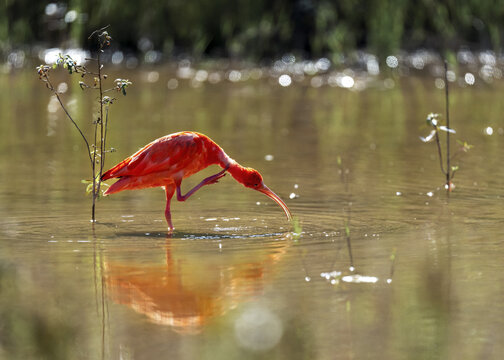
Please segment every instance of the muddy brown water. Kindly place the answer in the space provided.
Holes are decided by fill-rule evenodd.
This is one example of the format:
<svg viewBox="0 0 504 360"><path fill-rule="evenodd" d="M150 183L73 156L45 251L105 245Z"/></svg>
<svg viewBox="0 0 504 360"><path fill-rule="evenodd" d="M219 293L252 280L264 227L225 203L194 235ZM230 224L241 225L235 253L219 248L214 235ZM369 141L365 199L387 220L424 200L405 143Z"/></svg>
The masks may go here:
<svg viewBox="0 0 504 360"><path fill-rule="evenodd" d="M267 185L285 200L300 225L288 224L281 209L264 196L240 186L229 175L216 184L201 190L185 203L173 202L174 235L167 236L163 214L164 196L160 189L117 193L98 202L96 224L90 224L90 201L80 180L89 178L89 167L80 138L33 73L28 71L1 76L0 170L0 358L103 359L268 359L498 359L504 351L504 252L503 83L451 86L452 125L458 132L452 138L452 153L459 147L455 139L466 140L475 147L453 161L461 167L454 178L456 190L447 198L434 144L423 144L418 137L429 134L424 119L429 112L444 112L443 91L435 88L433 78L414 77L395 79L395 88L372 87L361 91L293 84L285 89L268 80L206 84L196 89L182 79L174 91L165 85L174 75L161 69L157 83L146 82L147 72L140 70L130 74L135 86L112 106L109 144L118 150L108 155L107 164L111 166L153 139L179 130L195 130L209 135L240 163L260 170ZM64 97L80 122L88 121L92 99L72 83ZM185 181L183 188L188 190L216 167Z"/></svg>

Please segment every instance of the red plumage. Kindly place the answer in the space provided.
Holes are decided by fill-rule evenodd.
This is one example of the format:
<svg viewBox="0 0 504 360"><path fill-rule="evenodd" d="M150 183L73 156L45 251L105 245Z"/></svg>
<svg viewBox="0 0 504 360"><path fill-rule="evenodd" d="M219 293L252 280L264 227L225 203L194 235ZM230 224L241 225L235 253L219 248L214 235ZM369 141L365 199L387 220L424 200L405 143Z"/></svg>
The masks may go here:
<svg viewBox="0 0 504 360"><path fill-rule="evenodd" d="M178 201L184 201L202 186L216 183L228 171L238 181L244 185L264 193L278 203L284 210L288 218L291 218L290 212L282 200L264 185L261 175L254 169L243 167L230 158L218 145L205 135L196 132L184 131L162 137L150 143L103 174L101 180L103 181L113 178L119 178L119 180L109 187L105 193L107 195L126 190L133 190L154 187L165 187L167 203L165 213L170 230L172 230L170 207L170 201L176 189ZM219 164L224 170L203 180L201 183L184 195L180 193L180 186L183 179L196 173L213 164Z"/></svg>

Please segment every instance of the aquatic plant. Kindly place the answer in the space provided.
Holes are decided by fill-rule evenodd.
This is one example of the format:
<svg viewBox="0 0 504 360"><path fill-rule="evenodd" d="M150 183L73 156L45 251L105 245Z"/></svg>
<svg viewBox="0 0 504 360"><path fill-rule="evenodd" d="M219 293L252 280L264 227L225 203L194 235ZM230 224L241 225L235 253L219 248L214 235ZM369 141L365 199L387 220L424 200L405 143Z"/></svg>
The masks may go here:
<svg viewBox="0 0 504 360"><path fill-rule="evenodd" d="M450 192L453 187L452 180L454 176L456 171L458 170L458 166L454 166L450 168L449 139L450 133L455 133L455 130L441 124L439 118L441 114L433 113L429 113L426 120L428 126L432 128L432 129L429 135L425 137L419 137L424 142L431 142L434 138L437 146L439 162L440 162L440 168L442 172L446 177L445 189ZM439 131L444 131L447 133L446 148L446 169L445 171L443 159L443 154L440 140Z"/></svg>
<svg viewBox="0 0 504 360"><path fill-rule="evenodd" d="M425 137L419 137L424 142L431 142L434 138L436 143L438 152L438 156L440 164L440 168L446 179L445 186L448 194L454 189L454 185L452 182L456 172L459 168L459 165L451 166L451 161L453 157L450 154L450 134L454 134L457 132L450 127L449 106L449 95L448 70L447 61L444 62L445 70L445 79L446 121L446 125L443 125L440 119L441 114L433 113L428 114L426 120L428 126L432 129L429 135ZM446 132L446 168L445 170L443 159L443 153L440 138L439 131L443 131ZM458 150L466 152L473 147L471 145L467 144L467 142L458 141L462 147Z"/></svg>
<svg viewBox="0 0 504 360"><path fill-rule="evenodd" d="M126 79L115 79L113 88L105 88L104 82L108 77L103 70L102 54L110 44L112 38L106 30L108 25L91 33L87 40L95 39L98 45L96 57L85 59L95 65L95 69L90 69L84 65L80 65L69 56L60 54L56 62L51 65L41 65L36 68L39 78L53 94L58 101L65 114L79 133L84 142L89 159L92 173L91 180L81 180L87 185L86 192L92 195L91 221L96 221L95 213L96 201L101 193L102 184L100 180L104 169L106 153L114 151L113 147L107 150L107 138L109 114L109 108L116 99L104 94L114 91L120 92L126 96L126 90L132 83ZM80 77L79 85L82 90L95 90L100 94L97 98L98 106L98 113L93 116L93 134L86 135L70 113L62 98L61 94L55 86L50 77L50 71L59 67L66 69L70 75L79 73Z"/></svg>
<svg viewBox="0 0 504 360"><path fill-rule="evenodd" d="M294 242L297 243L302 233L302 227L299 218L295 216L296 217L293 217L292 225L293 227L292 237Z"/></svg>

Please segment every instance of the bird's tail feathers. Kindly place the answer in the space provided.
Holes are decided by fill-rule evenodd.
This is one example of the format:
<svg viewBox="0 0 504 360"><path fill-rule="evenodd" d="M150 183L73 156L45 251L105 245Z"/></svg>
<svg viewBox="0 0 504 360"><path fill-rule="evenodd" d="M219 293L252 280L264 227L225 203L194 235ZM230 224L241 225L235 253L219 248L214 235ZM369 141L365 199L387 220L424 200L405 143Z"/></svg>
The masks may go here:
<svg viewBox="0 0 504 360"><path fill-rule="evenodd" d="M102 181L121 176L125 175L123 170L121 175L121 170L126 167L127 167L131 160L130 157L122 161L104 173L101 178Z"/></svg>
<svg viewBox="0 0 504 360"><path fill-rule="evenodd" d="M105 191L104 196L105 196L116 193L121 191L126 190L129 188L130 182L128 177L125 177L121 178L113 184ZM105 180L109 178L105 178L106 173L102 176L102 180Z"/></svg>
<svg viewBox="0 0 504 360"><path fill-rule="evenodd" d="M108 171L104 173L101 177L101 180L104 181L109 179L113 177L111 175L110 177L111 171L112 170L108 170Z"/></svg>

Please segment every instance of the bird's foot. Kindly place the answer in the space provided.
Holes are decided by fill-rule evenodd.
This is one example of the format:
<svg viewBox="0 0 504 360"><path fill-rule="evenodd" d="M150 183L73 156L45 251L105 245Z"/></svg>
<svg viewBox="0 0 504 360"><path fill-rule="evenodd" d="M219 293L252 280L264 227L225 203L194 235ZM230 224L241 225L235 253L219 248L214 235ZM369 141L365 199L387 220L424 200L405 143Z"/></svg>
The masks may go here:
<svg viewBox="0 0 504 360"><path fill-rule="evenodd" d="M224 172L220 172L222 173L219 173L206 179L205 184L206 185L216 184L219 180L220 179L226 175L226 173Z"/></svg>

